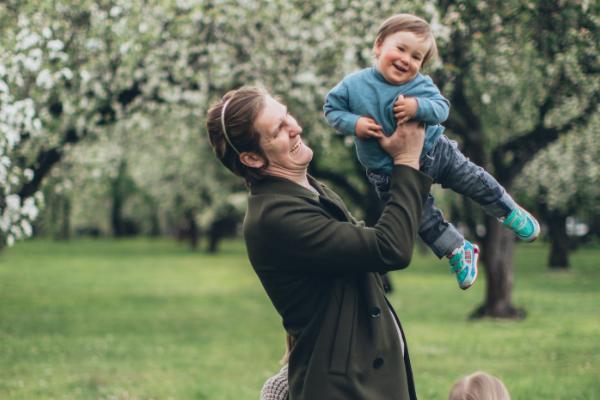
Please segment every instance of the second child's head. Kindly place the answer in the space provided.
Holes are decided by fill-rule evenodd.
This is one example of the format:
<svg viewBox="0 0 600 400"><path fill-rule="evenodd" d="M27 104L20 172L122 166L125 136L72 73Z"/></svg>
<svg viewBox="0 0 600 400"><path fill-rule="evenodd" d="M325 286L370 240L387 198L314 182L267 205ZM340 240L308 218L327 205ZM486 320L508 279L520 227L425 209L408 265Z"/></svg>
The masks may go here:
<svg viewBox="0 0 600 400"><path fill-rule="evenodd" d="M376 67L388 82L396 85L405 83L413 79L420 70L428 61L437 56L437 46L429 25L425 20L411 14L397 14L385 20L379 28L373 47L376 59Z"/></svg>
<svg viewBox="0 0 600 400"><path fill-rule="evenodd" d="M450 400L510 400L510 396L504 384L499 379L484 372L479 371L464 377L454 384L448 398Z"/></svg>

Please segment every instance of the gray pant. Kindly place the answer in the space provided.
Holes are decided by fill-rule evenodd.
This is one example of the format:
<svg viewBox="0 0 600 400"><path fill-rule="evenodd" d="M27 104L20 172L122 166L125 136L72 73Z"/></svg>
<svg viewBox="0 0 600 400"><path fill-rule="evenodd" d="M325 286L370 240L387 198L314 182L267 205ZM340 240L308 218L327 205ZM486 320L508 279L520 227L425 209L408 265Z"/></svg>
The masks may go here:
<svg viewBox="0 0 600 400"><path fill-rule="evenodd" d="M455 142L442 135L431 150L427 154L423 154L420 159L421 171L429 176L437 183L458 193L466 196L479 203L487 214L497 218L504 217L517 207L516 203L500 184L488 173L482 168L473 163L461 153ZM424 205L419 234L423 240L440 259L463 244L464 237L452 224L445 220L442 211L435 206L433 197L430 193ZM389 176L373 171L367 170L367 176L370 182L374 185L378 195L385 203L389 198L389 192L390 180Z"/></svg>

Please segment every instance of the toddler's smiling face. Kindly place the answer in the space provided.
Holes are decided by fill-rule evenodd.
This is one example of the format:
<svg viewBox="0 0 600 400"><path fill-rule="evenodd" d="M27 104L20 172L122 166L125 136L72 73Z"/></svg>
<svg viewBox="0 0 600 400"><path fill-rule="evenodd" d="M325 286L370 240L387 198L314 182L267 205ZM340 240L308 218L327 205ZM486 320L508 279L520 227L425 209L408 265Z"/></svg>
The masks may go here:
<svg viewBox="0 0 600 400"><path fill-rule="evenodd" d="M422 65L424 57L428 52L432 44L430 38L419 36L412 32L404 31L400 31L389 35L381 42L375 44L376 67L388 82L396 85L405 83L414 78L419 71Z"/></svg>

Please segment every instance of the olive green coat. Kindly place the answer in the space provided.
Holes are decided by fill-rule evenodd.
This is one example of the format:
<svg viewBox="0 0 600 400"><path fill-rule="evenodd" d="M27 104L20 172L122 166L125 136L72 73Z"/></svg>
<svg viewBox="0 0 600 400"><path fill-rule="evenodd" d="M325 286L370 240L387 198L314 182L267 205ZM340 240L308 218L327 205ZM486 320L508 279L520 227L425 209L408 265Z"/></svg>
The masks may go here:
<svg viewBox="0 0 600 400"><path fill-rule="evenodd" d="M396 166L392 174L391 197L375 227L366 227L351 216L343 202L333 191L312 178L310 182L319 191L319 195L286 179L269 177L251 186L247 213L244 223L244 235L250 260L267 293L283 320L284 327L296 340L289 362L290 400L403 400L416 398L407 348L402 354L402 346L395 323L396 315L386 299L379 273L407 267L410 262L423 204L430 188L431 179L407 166Z"/></svg>

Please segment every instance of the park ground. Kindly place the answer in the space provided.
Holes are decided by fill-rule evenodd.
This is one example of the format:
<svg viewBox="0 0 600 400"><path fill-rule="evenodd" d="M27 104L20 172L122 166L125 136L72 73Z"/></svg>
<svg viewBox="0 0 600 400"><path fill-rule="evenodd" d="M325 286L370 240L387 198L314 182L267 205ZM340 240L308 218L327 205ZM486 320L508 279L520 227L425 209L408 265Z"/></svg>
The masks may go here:
<svg viewBox="0 0 600 400"><path fill-rule="evenodd" d="M166 240L88 241L56 242L36 240L19 243L0 254L0 399L179 399L234 400L257 399L262 382L279 368L277 363L283 351L284 339L280 321L248 263L242 241L228 241L217 255L190 252L184 245ZM391 274L396 289L390 298L405 327L420 399L445 399L452 383L462 375L481 369L500 376L516 399L600 399L600 247L582 248L572 255L573 268L564 272L550 271L546 266L547 246L542 243L517 246L515 261L514 303L528 310L524 321L469 321L466 316L482 301L484 293L484 276L467 292L459 290L443 263L430 254L417 254L409 269Z"/></svg>

